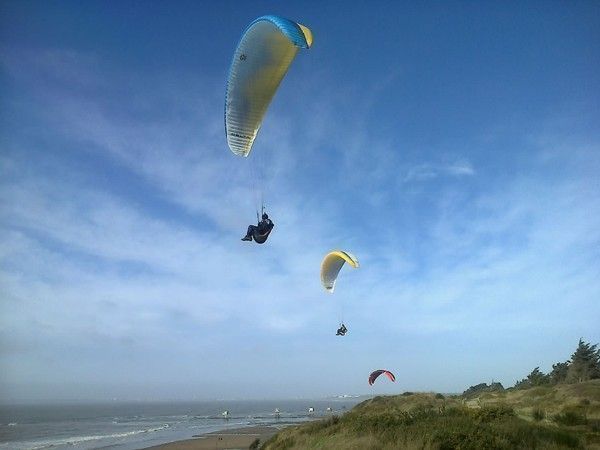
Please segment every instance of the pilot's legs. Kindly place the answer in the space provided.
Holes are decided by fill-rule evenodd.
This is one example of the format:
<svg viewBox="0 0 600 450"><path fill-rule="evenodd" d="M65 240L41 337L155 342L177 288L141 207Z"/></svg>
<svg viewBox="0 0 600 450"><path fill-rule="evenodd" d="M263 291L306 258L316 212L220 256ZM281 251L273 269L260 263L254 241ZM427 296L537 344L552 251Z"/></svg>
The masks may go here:
<svg viewBox="0 0 600 450"><path fill-rule="evenodd" d="M253 225L249 225L246 236L241 239L241 240L246 241L252 241L252 236L254 232L254 231L257 227Z"/></svg>

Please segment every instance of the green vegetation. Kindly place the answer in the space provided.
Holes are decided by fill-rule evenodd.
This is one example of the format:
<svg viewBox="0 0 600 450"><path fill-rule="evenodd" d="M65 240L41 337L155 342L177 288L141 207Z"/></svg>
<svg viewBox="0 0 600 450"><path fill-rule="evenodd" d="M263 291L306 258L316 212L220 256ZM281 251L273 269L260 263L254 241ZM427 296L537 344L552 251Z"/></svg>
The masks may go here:
<svg viewBox="0 0 600 450"><path fill-rule="evenodd" d="M525 389L538 386L563 384L564 383L581 383L581 382L600 378L600 351L597 344L592 345L580 339L577 348L571 357L570 361L557 363L552 366L552 370L549 374L545 374L536 367L525 379L518 381L515 385L515 389Z"/></svg>
<svg viewBox="0 0 600 450"><path fill-rule="evenodd" d="M567 410L563 412L554 416L553 419L556 423L563 425L571 426L580 425L587 425L587 420L585 415L573 410Z"/></svg>
<svg viewBox="0 0 600 450"><path fill-rule="evenodd" d="M600 435L578 409L564 409L564 402L555 401L550 409L558 412L549 416L542 407L532 408L528 405L531 398L515 392L506 394L504 401L476 402L460 397L439 398L434 394L420 394L379 397L363 402L341 417L334 417L283 430L264 445L263 449L273 450L318 448L323 449L494 449L519 449L600 448ZM600 383L592 380L595 395L588 406L600 405ZM563 393L556 393L555 398L562 398ZM577 403L576 408L584 407ZM549 390L561 389L554 387Z"/></svg>
<svg viewBox="0 0 600 450"><path fill-rule="evenodd" d="M554 364L552 372L546 375L537 367L524 379L516 383L515 387L506 389L499 383L483 383L469 388L460 396L445 396L441 394L405 392L396 396L380 396L363 402L341 417L335 416L296 427L285 428L260 448L268 450L305 449L379 449L474 449L600 449L600 350L580 339L577 349L568 362Z"/></svg>
<svg viewBox="0 0 600 450"><path fill-rule="evenodd" d="M535 421L538 422L542 421L546 416L545 411L539 408L534 408L532 412L532 416Z"/></svg>
<svg viewBox="0 0 600 450"><path fill-rule="evenodd" d="M487 392L503 392L504 388L501 383L496 382L492 382L489 386L485 383L481 383L477 385L469 387L464 393L463 391L463 396L468 397L472 397L480 395Z"/></svg>

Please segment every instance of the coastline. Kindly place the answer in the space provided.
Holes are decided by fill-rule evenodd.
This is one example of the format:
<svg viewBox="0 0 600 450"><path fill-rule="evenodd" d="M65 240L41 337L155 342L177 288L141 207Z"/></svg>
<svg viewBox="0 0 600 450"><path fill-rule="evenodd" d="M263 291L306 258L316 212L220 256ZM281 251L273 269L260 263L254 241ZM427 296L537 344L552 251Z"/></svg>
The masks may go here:
<svg viewBox="0 0 600 450"><path fill-rule="evenodd" d="M274 433L289 426L319 419L333 413L339 414L350 409L357 403L357 399L293 399L289 400L265 400L161 402L35 405L10 405L0 408L1 421L0 430L5 442L3 447L18 450L50 447L63 450L81 446L92 448L112 448L116 450L140 450L186 440L199 441L198 435L202 435L202 441L215 440L214 433L222 433L223 443L230 447L238 445L243 448L249 436L233 441L230 436L225 439L225 434L247 434L251 431L258 436L253 436L250 442L260 439L262 444ZM229 420L224 419L219 411L234 411ZM61 418L74 418L66 429ZM206 448L196 441L190 448ZM254 427L273 427L275 430L262 430ZM212 448L224 448L216 443L212 442ZM277 408L283 411L279 416L274 412ZM40 435L39 429L47 430L44 436ZM315 412L311 414L307 410L314 407ZM330 413L327 408L334 409Z"/></svg>
<svg viewBox="0 0 600 450"><path fill-rule="evenodd" d="M258 438L261 444L276 434L282 429L293 424L287 424L282 426L267 426L263 425L211 432L199 435L195 435L192 439L177 441L144 448L139 450L197 450L220 449L246 449Z"/></svg>

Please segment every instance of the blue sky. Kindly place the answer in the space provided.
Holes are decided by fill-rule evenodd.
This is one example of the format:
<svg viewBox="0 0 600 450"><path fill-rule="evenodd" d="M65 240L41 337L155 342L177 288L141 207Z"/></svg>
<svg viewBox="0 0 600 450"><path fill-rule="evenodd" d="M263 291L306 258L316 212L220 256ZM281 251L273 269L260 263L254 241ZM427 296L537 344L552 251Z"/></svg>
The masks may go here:
<svg viewBox="0 0 600 450"><path fill-rule="evenodd" d="M0 312L0 397L7 400L280 398L432 390L452 393L491 379L511 385L538 365L544 371L569 358L579 338L600 342L600 5L595 2L355 2L142 2L4 2L0 7ZM315 35L313 48L299 53L268 111L251 156L261 161L268 210L277 227L263 247L239 241L255 213L248 162L228 151L222 127L225 79L235 47L246 25L263 14L278 14L309 26ZM320 287L319 268L323 255L336 247L353 252L362 264L358 270L342 270L334 296ZM368 373L381 367L394 371L397 381L367 386ZM345 338L334 337L342 309L349 332Z"/></svg>

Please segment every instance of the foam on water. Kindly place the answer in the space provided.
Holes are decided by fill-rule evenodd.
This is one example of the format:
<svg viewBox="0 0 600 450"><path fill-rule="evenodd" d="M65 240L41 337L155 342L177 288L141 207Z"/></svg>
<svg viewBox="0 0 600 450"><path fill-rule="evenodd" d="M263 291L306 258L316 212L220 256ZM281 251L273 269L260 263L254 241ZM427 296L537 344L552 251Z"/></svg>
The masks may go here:
<svg viewBox="0 0 600 450"><path fill-rule="evenodd" d="M162 426L139 430L134 430L126 432L102 435L76 436L65 438L53 439L44 441L28 442L21 442L19 448L35 450L39 450L49 448L53 448L63 446L68 446L73 447L85 443L109 439L114 439L125 438L141 434L155 432L169 428L170 424L165 424Z"/></svg>

